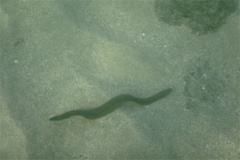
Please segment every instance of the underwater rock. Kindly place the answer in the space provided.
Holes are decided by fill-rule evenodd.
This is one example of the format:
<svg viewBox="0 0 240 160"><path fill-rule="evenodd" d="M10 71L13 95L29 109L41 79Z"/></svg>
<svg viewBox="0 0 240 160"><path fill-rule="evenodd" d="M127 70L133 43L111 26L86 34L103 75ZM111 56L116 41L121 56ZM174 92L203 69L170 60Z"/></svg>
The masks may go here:
<svg viewBox="0 0 240 160"><path fill-rule="evenodd" d="M227 17L236 11L238 6L239 0L155 0L155 12L159 20L167 23L171 25L185 25L191 28L193 33L200 35L206 34L209 32L215 32L219 27L225 23Z"/></svg>

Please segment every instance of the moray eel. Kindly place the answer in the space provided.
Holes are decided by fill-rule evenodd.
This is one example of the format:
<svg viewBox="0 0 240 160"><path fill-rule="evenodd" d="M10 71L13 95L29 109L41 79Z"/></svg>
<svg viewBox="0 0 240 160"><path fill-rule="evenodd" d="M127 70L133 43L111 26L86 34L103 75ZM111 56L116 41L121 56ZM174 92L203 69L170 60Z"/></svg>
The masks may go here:
<svg viewBox="0 0 240 160"><path fill-rule="evenodd" d="M124 102L131 101L136 103L140 105L148 105L158 100L167 96L173 90L170 88L168 88L152 96L145 98L138 98L129 94L125 94L119 95L111 99L98 107L92 109L84 110L74 110L66 112L60 115L55 116L49 119L51 121L57 121L61 120L66 119L72 116L78 116L76 115L82 116L88 119L96 119L104 116L112 112L118 108L119 108L121 103Z"/></svg>

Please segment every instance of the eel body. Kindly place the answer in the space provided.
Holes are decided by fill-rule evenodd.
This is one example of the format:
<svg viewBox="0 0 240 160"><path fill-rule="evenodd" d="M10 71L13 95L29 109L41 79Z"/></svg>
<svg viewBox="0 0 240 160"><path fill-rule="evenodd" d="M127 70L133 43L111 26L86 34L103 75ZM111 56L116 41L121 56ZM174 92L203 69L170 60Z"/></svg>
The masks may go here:
<svg viewBox="0 0 240 160"><path fill-rule="evenodd" d="M82 116L88 119L96 119L104 116L112 112L121 106L120 104L123 102L129 102L127 101L138 103L136 104L143 105L148 105L156 101L169 95L172 90L173 89L169 88L164 90L163 90L152 96L145 98L140 98L133 96L129 94L125 94L119 95L111 99L98 107L92 109L84 110L74 110L66 112L60 115L55 116L49 119L51 121L57 121L61 120L66 119L72 116Z"/></svg>

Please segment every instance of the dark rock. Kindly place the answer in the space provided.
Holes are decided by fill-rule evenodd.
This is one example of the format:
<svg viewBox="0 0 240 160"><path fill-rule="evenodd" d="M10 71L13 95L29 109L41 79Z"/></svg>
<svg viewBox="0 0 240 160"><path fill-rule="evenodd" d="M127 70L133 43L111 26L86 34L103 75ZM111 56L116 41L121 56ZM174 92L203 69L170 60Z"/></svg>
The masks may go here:
<svg viewBox="0 0 240 160"><path fill-rule="evenodd" d="M236 11L238 6L239 0L155 0L155 10L156 14L160 21L163 21L171 25L185 25L191 28L194 34L200 35L205 34L209 32L215 32L221 25L225 23L227 17Z"/></svg>

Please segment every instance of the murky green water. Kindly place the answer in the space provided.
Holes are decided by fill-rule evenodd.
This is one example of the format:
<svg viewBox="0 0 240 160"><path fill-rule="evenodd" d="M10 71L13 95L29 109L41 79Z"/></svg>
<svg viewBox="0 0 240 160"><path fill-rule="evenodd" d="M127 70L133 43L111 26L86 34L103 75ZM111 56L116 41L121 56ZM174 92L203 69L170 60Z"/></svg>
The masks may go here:
<svg viewBox="0 0 240 160"><path fill-rule="evenodd" d="M196 5L194 1L175 1L148 0L23 0L15 1L0 0L0 74L1 140L0 155L1 159L150 159L240 159L239 147L240 123L240 83L240 53L239 49L240 39L239 8L228 5L225 11L223 6L217 9L218 1L207 3L208 10L202 14L200 10L189 14ZM172 88L171 94L160 100L148 105L140 106L135 103L122 103L119 109L99 119L91 120L78 116L61 121L49 121L50 117L61 114L69 110L93 108L102 104L113 97L123 94L130 94L137 97L147 97L167 88ZM215 24L209 24L208 14L215 18ZM174 19L167 21L166 17ZM231 0L233 4L238 1ZM176 16L180 16L177 22Z"/></svg>

